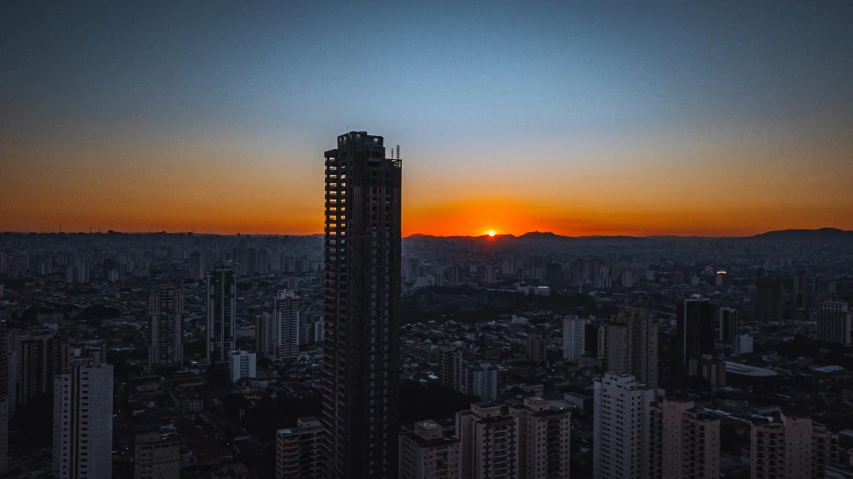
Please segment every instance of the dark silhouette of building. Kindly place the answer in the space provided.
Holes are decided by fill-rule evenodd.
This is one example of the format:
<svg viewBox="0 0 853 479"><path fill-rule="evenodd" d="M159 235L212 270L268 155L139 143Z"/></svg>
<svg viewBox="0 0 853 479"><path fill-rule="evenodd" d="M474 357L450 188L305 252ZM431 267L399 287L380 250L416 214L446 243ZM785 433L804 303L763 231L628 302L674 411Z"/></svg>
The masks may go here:
<svg viewBox="0 0 853 479"><path fill-rule="evenodd" d="M718 310L719 326L719 340L725 343L730 343L738 334L738 313L737 309L724 307Z"/></svg>
<svg viewBox="0 0 853 479"><path fill-rule="evenodd" d="M773 278L761 278L756 281L755 315L755 320L760 324L766 323L772 321L777 321L781 319L783 311L783 303L784 285L781 280Z"/></svg>
<svg viewBox="0 0 853 479"><path fill-rule="evenodd" d="M40 334L28 334L19 337L16 342L16 401L17 406L22 406L26 404L34 397L41 394L53 392L53 377L60 372L60 339L55 333L42 333Z"/></svg>
<svg viewBox="0 0 853 479"><path fill-rule="evenodd" d="M181 364L183 360L182 329L183 299L183 293L180 287L173 284L163 284L154 288L149 294L150 339L149 354L149 366L160 365L170 365Z"/></svg>
<svg viewBox="0 0 853 479"><path fill-rule="evenodd" d="M714 351L714 320L713 307L708 299L693 297L685 300L678 304L677 315L675 358L673 363L676 381L682 382L688 377L697 377L700 373L700 366L703 355L712 355Z"/></svg>
<svg viewBox="0 0 853 479"><path fill-rule="evenodd" d="M401 163L397 149L397 158L386 158L383 138L354 131L337 137L337 148L325 152L325 265L324 282L325 316L323 408L322 419L330 478L390 478L397 477L399 360L398 323L401 288Z"/></svg>
<svg viewBox="0 0 853 479"><path fill-rule="evenodd" d="M207 332L206 353L208 362L228 363L231 352L235 348L236 310L236 279L233 270L229 267L217 264L213 270L206 275L207 284L206 295Z"/></svg>

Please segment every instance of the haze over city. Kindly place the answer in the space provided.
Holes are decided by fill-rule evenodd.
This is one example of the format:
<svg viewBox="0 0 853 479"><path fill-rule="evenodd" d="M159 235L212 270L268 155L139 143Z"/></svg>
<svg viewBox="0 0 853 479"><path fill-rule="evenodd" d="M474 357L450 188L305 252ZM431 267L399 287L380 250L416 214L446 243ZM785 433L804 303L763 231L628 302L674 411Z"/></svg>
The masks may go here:
<svg viewBox="0 0 853 479"><path fill-rule="evenodd" d="M6 66L0 80L0 231L38 231L189 231L218 233L313 234L322 232L322 152L331 137L352 129L380 133L391 147L399 144L405 161L402 234L473 235L550 231L566 235L749 235L775 229L834 227L853 230L853 35L851 2L656 2L652 5L617 2L264 2L252 6L218 1L198 5L190 2L16 2L4 6L0 22L0 62Z"/></svg>

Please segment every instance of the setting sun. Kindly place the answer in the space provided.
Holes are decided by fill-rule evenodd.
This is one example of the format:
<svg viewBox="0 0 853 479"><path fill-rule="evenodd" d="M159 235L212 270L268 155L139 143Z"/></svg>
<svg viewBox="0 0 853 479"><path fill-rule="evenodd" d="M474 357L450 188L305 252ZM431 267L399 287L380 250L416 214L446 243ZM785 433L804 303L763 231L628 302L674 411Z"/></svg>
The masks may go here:
<svg viewBox="0 0 853 479"><path fill-rule="evenodd" d="M488 236L493 237L495 236L496 232L493 230L489 230L487 233Z"/></svg>

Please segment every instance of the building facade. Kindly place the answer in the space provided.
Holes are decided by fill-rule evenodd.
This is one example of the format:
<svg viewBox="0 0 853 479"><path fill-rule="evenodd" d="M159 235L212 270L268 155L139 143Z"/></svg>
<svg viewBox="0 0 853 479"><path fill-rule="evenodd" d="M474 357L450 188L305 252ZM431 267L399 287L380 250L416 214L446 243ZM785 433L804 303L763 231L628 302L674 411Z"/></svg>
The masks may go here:
<svg viewBox="0 0 853 479"><path fill-rule="evenodd" d="M733 308L723 307L718 309L718 325L719 333L718 340L727 344L732 343L738 335L738 310Z"/></svg>
<svg viewBox="0 0 853 479"><path fill-rule="evenodd" d="M303 479L318 479L325 478L324 464L328 457L324 456L322 443L323 439L323 427L319 420L314 417L298 418L296 428L278 430L276 438L276 479L298 478Z"/></svg>
<svg viewBox="0 0 853 479"><path fill-rule="evenodd" d="M181 466L180 439L174 435L164 435L159 432L136 434L135 443L134 466L134 479L179 479Z"/></svg>
<svg viewBox="0 0 853 479"><path fill-rule="evenodd" d="M300 311L300 299L296 292L291 290L283 290L278 292L274 302L273 326L274 326L275 355L276 359L283 360L288 360L297 358L299 354L299 333Z"/></svg>
<svg viewBox="0 0 853 479"><path fill-rule="evenodd" d="M652 404L650 408L650 442L649 479L717 479L719 475L720 447L720 420L694 407L693 401L665 400Z"/></svg>
<svg viewBox="0 0 853 479"><path fill-rule="evenodd" d="M466 369L466 378L465 382L468 395L479 397L482 402L493 401L497 399L497 368L493 365L487 362L476 362L478 363L469 364Z"/></svg>
<svg viewBox="0 0 853 479"><path fill-rule="evenodd" d="M17 353L15 358L16 362L15 367L16 376L15 381L16 406L21 406L26 404L35 396L46 393L52 393L54 384L53 377L60 372L60 338L52 333L31 334L20 336L13 342Z"/></svg>
<svg viewBox="0 0 853 479"><path fill-rule="evenodd" d="M439 349L439 378L440 384L444 387L455 391L464 392L464 378L465 374L463 354L460 349L453 347L444 347Z"/></svg>
<svg viewBox="0 0 853 479"><path fill-rule="evenodd" d="M232 383L239 381L241 379L250 379L256 377L256 353L243 350L235 350L230 353L229 368L229 377Z"/></svg>
<svg viewBox="0 0 853 479"><path fill-rule="evenodd" d="M819 479L825 477L825 467L829 464L837 464L839 451L838 436L829 432L825 427L814 423L811 419L792 417L781 414L768 420L757 419L752 423L751 434L751 479Z"/></svg>
<svg viewBox="0 0 853 479"><path fill-rule="evenodd" d="M756 281L756 291L754 315L755 320L761 324L765 324L772 321L779 321L782 317L784 306L784 284L781 280L774 278L761 278Z"/></svg>
<svg viewBox="0 0 853 479"><path fill-rule="evenodd" d="M677 305L677 322L673 363L675 380L680 382L689 377L697 377L700 373L700 363L703 355L712 355L714 351L714 340L713 307L708 299L694 297L685 299Z"/></svg>
<svg viewBox="0 0 853 479"><path fill-rule="evenodd" d="M384 138L354 131L337 137L337 148L325 152L325 255L324 286L325 314L323 408L321 420L326 431L325 443L330 478L389 478L397 476L399 369L399 315L401 291L401 193L402 164L397 151L397 158L386 158Z"/></svg>
<svg viewBox="0 0 853 479"><path fill-rule="evenodd" d="M563 359L567 361L577 362L579 356L585 353L585 320L574 315L564 317L563 322Z"/></svg>
<svg viewBox="0 0 853 479"><path fill-rule="evenodd" d="M593 477L597 479L619 478L645 478L648 472L649 452L649 428L650 406L654 399L654 391L645 387L629 374L606 373L602 378L594 383L593 457Z"/></svg>
<svg viewBox="0 0 853 479"><path fill-rule="evenodd" d="M847 347L853 345L852 337L853 321L853 316L847 302L841 301L825 301L821 305L818 315L817 325L818 335L818 339L829 342L841 344Z"/></svg>
<svg viewBox="0 0 853 479"><path fill-rule="evenodd" d="M460 463L460 441L454 437L446 437L440 425L432 421L423 421L414 424L412 428L402 428L399 437L399 479L458 479Z"/></svg>
<svg viewBox="0 0 853 479"><path fill-rule="evenodd" d="M495 478L517 478L519 461L518 454L518 418L508 414L505 406L490 402L473 403L470 410L458 412L456 416L456 434L460 442L460 478L480 479Z"/></svg>
<svg viewBox="0 0 853 479"><path fill-rule="evenodd" d="M183 292L179 286L171 284L163 284L158 286L149 293L149 323L150 329L149 366L160 365L179 365L183 363L182 327L183 303Z"/></svg>
<svg viewBox="0 0 853 479"><path fill-rule="evenodd" d="M72 366L54 378L53 440L53 461L55 477L62 479L95 478L106 478L111 477L112 466L113 366L101 364L97 361L93 361L89 364Z"/></svg>
<svg viewBox="0 0 853 479"><path fill-rule="evenodd" d="M551 402L540 397L526 397L522 405L509 408L511 415L518 418L519 437L518 444L519 470L518 479L569 479L570 472L571 413L569 409L552 409Z"/></svg>
<svg viewBox="0 0 853 479"><path fill-rule="evenodd" d="M232 268L218 264L206 276L206 303L207 329L206 354L208 363L228 363L231 352L235 347L236 313L236 277Z"/></svg>
<svg viewBox="0 0 853 479"><path fill-rule="evenodd" d="M547 359L546 354L547 353L545 340L541 334L529 334L526 339L526 352L528 360L537 363L543 362Z"/></svg>

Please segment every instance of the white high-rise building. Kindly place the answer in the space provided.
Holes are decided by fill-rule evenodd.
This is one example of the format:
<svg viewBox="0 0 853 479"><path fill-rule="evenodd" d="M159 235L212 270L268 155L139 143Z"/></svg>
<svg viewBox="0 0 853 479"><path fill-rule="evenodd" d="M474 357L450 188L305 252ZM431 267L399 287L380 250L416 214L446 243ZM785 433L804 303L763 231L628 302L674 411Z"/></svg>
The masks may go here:
<svg viewBox="0 0 853 479"><path fill-rule="evenodd" d="M273 317L274 337L276 353L276 359L284 360L297 358L299 354L299 332L300 310L300 299L296 292L291 290L281 290L278 294L274 301L275 307Z"/></svg>
<svg viewBox="0 0 853 479"><path fill-rule="evenodd" d="M569 409L552 409L551 402L540 397L526 397L522 405L510 407L510 414L518 419L519 435L518 446L519 464L518 479L568 479L570 474L570 456L571 414Z"/></svg>
<svg viewBox="0 0 853 479"><path fill-rule="evenodd" d="M72 366L54 377L53 456L54 471L58 479L99 478L111 478L112 451L113 387L113 367L94 360L88 364Z"/></svg>
<svg viewBox="0 0 853 479"><path fill-rule="evenodd" d="M644 384L637 382L631 374L606 373L604 377L594 383L593 477L597 479L622 478L645 478L648 472L649 454L649 423L650 405L654 400L654 390L647 388Z"/></svg>
<svg viewBox="0 0 853 479"><path fill-rule="evenodd" d="M456 434L460 442L460 477L468 479L506 478L511 479L518 479L518 418L507 414L503 405L490 402L473 403L470 410L458 412L456 416Z"/></svg>
<svg viewBox="0 0 853 479"><path fill-rule="evenodd" d="M235 350L231 352L229 364L229 376L232 382L236 382L244 378L256 378L256 353L243 350Z"/></svg>
<svg viewBox="0 0 853 479"><path fill-rule="evenodd" d="M497 399L497 368L493 365L487 362L480 362L468 366L466 373L466 382L467 394L479 397L482 402L493 401Z"/></svg>
<svg viewBox="0 0 853 479"><path fill-rule="evenodd" d="M563 322L563 359L569 361L576 362L579 356L584 354L585 346L585 338L584 334L585 326L585 320L574 315L564 317Z"/></svg>
<svg viewBox="0 0 853 479"><path fill-rule="evenodd" d="M460 442L457 438L444 436L442 426L432 421L423 421L414 424L413 428L403 428L399 435L399 479L429 479L433 478L454 479L459 479L460 453Z"/></svg>

